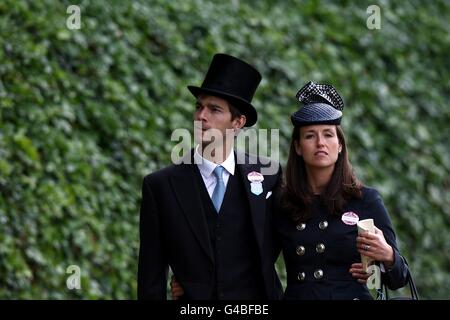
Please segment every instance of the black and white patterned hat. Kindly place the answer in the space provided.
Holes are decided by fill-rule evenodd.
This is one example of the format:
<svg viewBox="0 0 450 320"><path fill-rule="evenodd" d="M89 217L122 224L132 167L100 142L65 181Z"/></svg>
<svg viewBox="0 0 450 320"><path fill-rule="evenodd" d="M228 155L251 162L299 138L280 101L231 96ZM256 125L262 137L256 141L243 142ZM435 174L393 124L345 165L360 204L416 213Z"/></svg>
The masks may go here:
<svg viewBox="0 0 450 320"><path fill-rule="evenodd" d="M291 120L294 126L303 126L317 124L340 124L342 116L342 111L344 107L344 102L333 86L325 84L317 84L311 81L300 89L296 95L297 98L303 105L300 109L291 115Z"/></svg>

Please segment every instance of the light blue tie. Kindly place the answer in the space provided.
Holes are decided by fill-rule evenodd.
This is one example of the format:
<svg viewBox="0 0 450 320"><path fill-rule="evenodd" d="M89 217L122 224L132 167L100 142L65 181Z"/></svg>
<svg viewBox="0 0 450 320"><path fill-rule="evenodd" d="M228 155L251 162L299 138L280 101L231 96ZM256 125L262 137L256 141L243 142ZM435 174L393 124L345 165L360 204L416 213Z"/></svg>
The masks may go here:
<svg viewBox="0 0 450 320"><path fill-rule="evenodd" d="M222 175L224 168L221 166L217 166L214 170L213 172L216 178L217 182L212 195L212 201L217 212L218 214L224 197L225 190L225 186Z"/></svg>

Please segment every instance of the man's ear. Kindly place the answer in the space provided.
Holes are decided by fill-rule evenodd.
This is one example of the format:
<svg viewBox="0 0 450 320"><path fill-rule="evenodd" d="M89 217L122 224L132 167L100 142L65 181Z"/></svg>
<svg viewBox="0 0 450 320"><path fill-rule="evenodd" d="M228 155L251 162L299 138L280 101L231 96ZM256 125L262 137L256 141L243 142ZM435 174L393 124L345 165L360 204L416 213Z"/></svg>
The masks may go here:
<svg viewBox="0 0 450 320"><path fill-rule="evenodd" d="M233 124L234 129L240 129L245 126L246 120L246 116L244 115L242 115L233 120L234 124L234 126Z"/></svg>

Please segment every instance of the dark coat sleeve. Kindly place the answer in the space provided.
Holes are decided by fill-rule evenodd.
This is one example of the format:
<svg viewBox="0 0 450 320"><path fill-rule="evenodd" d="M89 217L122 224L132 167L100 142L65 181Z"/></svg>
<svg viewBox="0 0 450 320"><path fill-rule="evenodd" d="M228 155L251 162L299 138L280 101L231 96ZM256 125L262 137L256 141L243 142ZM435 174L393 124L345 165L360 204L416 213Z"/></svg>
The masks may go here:
<svg viewBox="0 0 450 320"><path fill-rule="evenodd" d="M368 197L369 201L367 209L372 211L372 215L374 218L374 224L382 231L387 243L393 248L394 254L394 265L389 269L381 273L382 281L389 289L394 290L405 286L407 282L408 268L399 251L396 240L396 236L388 213L380 195L375 189L370 189Z"/></svg>
<svg viewBox="0 0 450 320"><path fill-rule="evenodd" d="M272 249L271 259L272 257L271 265L274 272L274 287L273 294L270 299L277 300L281 300L283 296L283 288L279 279L278 275L276 271L273 267L277 260L281 252L281 242L279 238L276 233L275 223L274 219L275 219L274 215L280 214L279 212L278 199L279 193L281 189L283 178L282 169L280 165L279 165L276 182L273 191L272 200L270 210L270 227L269 229L271 237L272 243L271 249Z"/></svg>
<svg viewBox="0 0 450 320"><path fill-rule="evenodd" d="M279 174L274 190L272 206L271 223L272 228L273 254L273 262L276 262L281 252L281 243L280 238L277 233L277 215L283 214L280 201L281 201L281 191L283 179L282 169L280 165L279 170Z"/></svg>
<svg viewBox="0 0 450 320"><path fill-rule="evenodd" d="M138 299L151 299L166 300L168 264L164 255L163 244L160 225L160 218L156 203L152 193L148 176L143 180L142 193L142 198L140 210L140 245L138 271Z"/></svg>

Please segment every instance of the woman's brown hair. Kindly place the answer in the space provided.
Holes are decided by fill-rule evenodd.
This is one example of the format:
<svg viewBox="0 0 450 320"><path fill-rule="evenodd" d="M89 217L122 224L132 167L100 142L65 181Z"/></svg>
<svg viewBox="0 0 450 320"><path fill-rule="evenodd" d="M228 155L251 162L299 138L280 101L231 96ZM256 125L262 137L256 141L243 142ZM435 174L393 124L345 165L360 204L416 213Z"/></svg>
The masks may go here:
<svg viewBox="0 0 450 320"><path fill-rule="evenodd" d="M285 174L286 178L281 190L280 199L281 205L284 210L289 213L292 219L296 222L303 222L309 219L312 214L312 208L314 195L308 183L306 169L303 158L296 153L295 146L295 142L300 140L300 127L295 126L293 131L291 141L290 149ZM357 178L353 171L350 163L348 157L344 133L341 127L337 124L336 129L339 142L342 146L342 149L335 164L331 179L325 190L320 196L321 201L331 214L341 215L347 201L351 198L362 198L362 184Z"/></svg>

